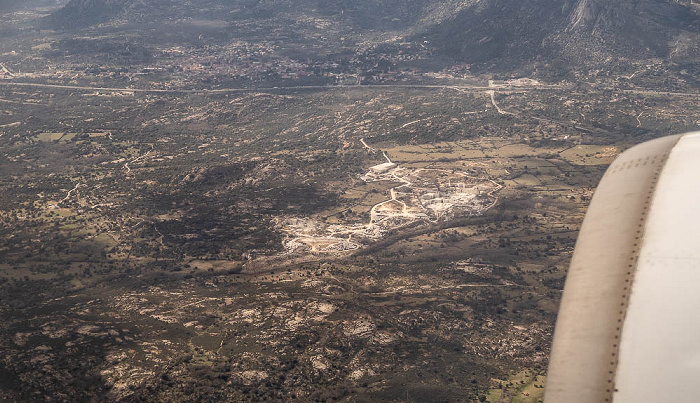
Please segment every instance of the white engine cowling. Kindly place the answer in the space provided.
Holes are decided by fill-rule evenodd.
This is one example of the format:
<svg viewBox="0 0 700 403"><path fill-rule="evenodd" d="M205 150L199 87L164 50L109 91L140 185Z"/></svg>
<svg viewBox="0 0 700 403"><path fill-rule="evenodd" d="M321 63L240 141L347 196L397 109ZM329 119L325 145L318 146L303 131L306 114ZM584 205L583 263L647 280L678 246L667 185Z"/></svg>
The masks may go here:
<svg viewBox="0 0 700 403"><path fill-rule="evenodd" d="M567 278L556 326L545 392L545 403L608 402L696 402L695 384L700 378L700 283L700 131L653 140L636 146L621 154L608 169L596 190L583 222Z"/></svg>

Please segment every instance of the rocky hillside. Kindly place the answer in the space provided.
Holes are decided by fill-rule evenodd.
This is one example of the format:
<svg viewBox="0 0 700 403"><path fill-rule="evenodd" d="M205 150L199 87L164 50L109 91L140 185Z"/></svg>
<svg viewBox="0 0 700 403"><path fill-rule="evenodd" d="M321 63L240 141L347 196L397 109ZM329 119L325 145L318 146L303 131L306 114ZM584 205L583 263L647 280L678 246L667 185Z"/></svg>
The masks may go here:
<svg viewBox="0 0 700 403"><path fill-rule="evenodd" d="M426 41L441 55L462 62L470 63L483 70L511 70L525 66L561 64L569 66L599 66L619 59L626 60L671 59L692 61L697 59L700 30L699 6L687 0L398 0L142 0L71 0L66 6L51 17L50 21L54 26L65 27L87 26L113 19L132 21L165 21L185 18L192 19L241 20L271 19L281 15L294 18L320 17L341 22L355 32L395 32L415 41Z"/></svg>
<svg viewBox="0 0 700 403"><path fill-rule="evenodd" d="M47 24L54 26L65 28L80 26L90 25L110 20L126 10L135 0L71 0L68 4L47 19Z"/></svg>
<svg viewBox="0 0 700 403"><path fill-rule="evenodd" d="M14 11L17 10L34 7L57 7L67 2L63 0L28 0L24 1L14 0L0 0L0 12Z"/></svg>
<svg viewBox="0 0 700 403"><path fill-rule="evenodd" d="M461 11L453 17L428 29L425 36L444 52L455 58L474 63L496 67L500 64L515 65L539 60L548 61L561 59L569 62L583 64L603 62L610 58L640 59L645 58L678 56L680 42L686 42L683 38L696 38L696 44L700 29L698 10L692 4L669 0L483 0Z"/></svg>
<svg viewBox="0 0 700 403"><path fill-rule="evenodd" d="M71 0L65 7L54 15L51 22L60 26L89 25L99 23L115 18L137 21L180 18L214 18L219 19L268 18L287 13L314 15L327 17L336 16L352 21L358 28L385 29L408 28L424 15L424 10L436 0L365 0L361 1L343 0L326 1L322 0L300 0L296 1L284 0L202 0L198 1L182 0Z"/></svg>
<svg viewBox="0 0 700 403"><path fill-rule="evenodd" d="M697 9L690 4L683 4L674 0L638 0L634 1L616 0L578 0L566 19L564 31L552 35L553 39L562 46L564 54L578 60L582 57L656 57L665 58L678 51L676 39L680 36L697 35L700 31Z"/></svg>
<svg viewBox="0 0 700 403"><path fill-rule="evenodd" d="M506 61L510 64L540 57L547 57L553 54L553 49L546 44L546 39L560 28L569 7L562 5L562 0L523 0L519 1L503 0L485 0L476 3L460 11L451 18L428 28L424 36L433 45L449 56L472 63L481 64L497 64Z"/></svg>

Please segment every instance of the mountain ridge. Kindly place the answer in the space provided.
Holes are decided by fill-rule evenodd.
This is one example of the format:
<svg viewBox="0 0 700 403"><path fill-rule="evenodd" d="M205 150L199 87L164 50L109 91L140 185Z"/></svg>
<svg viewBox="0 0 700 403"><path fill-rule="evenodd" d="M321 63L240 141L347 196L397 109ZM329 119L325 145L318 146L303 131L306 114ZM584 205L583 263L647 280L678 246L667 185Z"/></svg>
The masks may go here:
<svg viewBox="0 0 700 403"><path fill-rule="evenodd" d="M502 0L484 0L466 9L452 19L429 30L425 36L442 46L444 51L456 58L474 63L492 64L505 60L515 64L542 59L561 59L576 63L593 63L611 57L638 59L653 57L667 57L673 51L669 42L682 33L700 34L697 13L688 6L675 1L659 0L642 0L637 2L625 0L600 1L596 0L525 0L521 2ZM457 40L448 41L450 37Z"/></svg>
<svg viewBox="0 0 700 403"><path fill-rule="evenodd" d="M574 66L598 67L612 61L682 58L696 60L697 41L700 37L700 21L697 8L687 0L478 0L335 0L331 1L307 0L292 2L285 0L204 0L196 3L186 0L73 0L49 18L50 23L64 29L94 25L116 19L131 21L153 21L183 18L228 18L267 19L282 15L328 17L347 23L355 31L404 32L403 36L414 41L427 41L442 55L457 61L473 64L478 69L510 70L537 63L542 64L562 63Z"/></svg>

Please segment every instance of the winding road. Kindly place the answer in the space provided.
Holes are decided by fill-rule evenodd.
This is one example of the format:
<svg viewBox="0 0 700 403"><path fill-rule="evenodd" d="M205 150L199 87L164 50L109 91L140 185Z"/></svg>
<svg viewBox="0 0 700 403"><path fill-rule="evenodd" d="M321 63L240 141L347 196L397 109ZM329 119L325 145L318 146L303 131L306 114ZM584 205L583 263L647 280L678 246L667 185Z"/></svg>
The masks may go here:
<svg viewBox="0 0 700 403"><path fill-rule="evenodd" d="M73 189L69 190L65 197L58 203L62 203L68 200L71 196L72 192L76 191L81 185L81 184L82 183L78 182Z"/></svg>
<svg viewBox="0 0 700 403"><path fill-rule="evenodd" d="M505 111L499 107L495 100L495 90L488 90L487 93L489 94L492 105L496 108L499 114L506 115L515 115L514 113Z"/></svg>
<svg viewBox="0 0 700 403"><path fill-rule="evenodd" d="M127 170L126 174L128 175L131 171L129 164L137 161L147 157L154 149L154 147L151 143L151 150L147 152L147 153L132 160L125 163L123 167Z"/></svg>

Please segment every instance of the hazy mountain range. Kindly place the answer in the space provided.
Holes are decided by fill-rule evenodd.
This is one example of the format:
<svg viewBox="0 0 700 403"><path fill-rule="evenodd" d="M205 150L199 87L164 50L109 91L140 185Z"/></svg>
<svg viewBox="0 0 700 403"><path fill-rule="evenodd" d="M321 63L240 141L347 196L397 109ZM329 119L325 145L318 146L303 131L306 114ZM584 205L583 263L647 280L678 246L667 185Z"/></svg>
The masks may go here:
<svg viewBox="0 0 700 403"><path fill-rule="evenodd" d="M124 21L165 21L183 18L228 20L243 19L268 19L280 16L319 16L349 23L357 31L397 31L414 40L426 40L442 54L459 61L478 64L488 67L519 66L529 62L560 62L596 66L620 58L635 60L658 58L685 61L697 59L700 30L699 6L687 0L354 0L228 0L72 0L49 19L52 25L66 28L88 26L116 19Z"/></svg>
<svg viewBox="0 0 700 403"><path fill-rule="evenodd" d="M443 53L459 60L474 63L522 62L527 60L564 58L579 63L594 62L621 55L628 58L669 57L694 57L700 32L698 6L682 0L403 0L297 0L205 0L196 2L187 0L71 0L65 7L53 15L52 22L63 27L90 25L115 19L131 21L182 18L271 18L277 15L292 13L348 19L357 29L390 30L408 30L418 37L424 37Z"/></svg>

